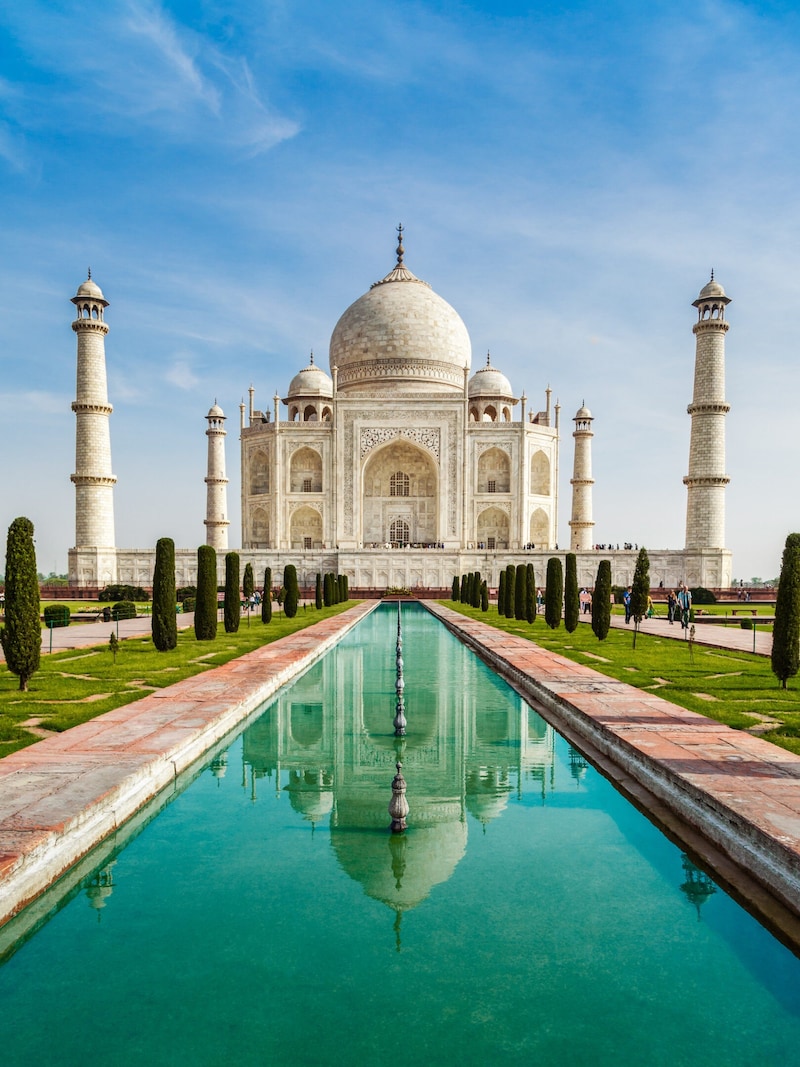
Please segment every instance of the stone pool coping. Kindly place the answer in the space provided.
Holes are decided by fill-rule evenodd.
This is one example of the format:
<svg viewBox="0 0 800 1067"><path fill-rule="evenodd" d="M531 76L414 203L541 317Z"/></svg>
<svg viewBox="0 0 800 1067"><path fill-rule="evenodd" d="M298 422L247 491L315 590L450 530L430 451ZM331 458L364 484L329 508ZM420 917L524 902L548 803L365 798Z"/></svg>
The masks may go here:
<svg viewBox="0 0 800 1067"><path fill-rule="evenodd" d="M164 789L282 687L314 663L380 603L371 600L216 667L0 759L0 928Z"/></svg>
<svg viewBox="0 0 800 1067"><path fill-rule="evenodd" d="M800 757L744 732L738 731L610 678L516 636L427 600L425 607L500 674L667 832L713 867L724 883L778 933L800 946Z"/></svg>

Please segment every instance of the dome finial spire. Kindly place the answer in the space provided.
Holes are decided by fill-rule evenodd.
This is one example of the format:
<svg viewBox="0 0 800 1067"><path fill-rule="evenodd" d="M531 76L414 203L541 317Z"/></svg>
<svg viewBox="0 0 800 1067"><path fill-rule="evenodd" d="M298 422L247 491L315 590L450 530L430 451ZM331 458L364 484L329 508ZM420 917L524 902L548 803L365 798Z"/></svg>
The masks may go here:
<svg viewBox="0 0 800 1067"><path fill-rule="evenodd" d="M404 230L402 224L397 225L398 243L396 251L397 257L397 266L403 266L404 249L402 241L402 238Z"/></svg>
<svg viewBox="0 0 800 1067"><path fill-rule="evenodd" d="M713 283L714 279L714 269L712 266L710 279Z"/></svg>
<svg viewBox="0 0 800 1067"><path fill-rule="evenodd" d="M313 348L310 353L310 365L313 366L314 364L314 357Z"/></svg>
<svg viewBox="0 0 800 1067"><path fill-rule="evenodd" d="M491 365L490 360L490 351L488 350L487 349L486 366L488 369Z"/></svg>
<svg viewBox="0 0 800 1067"><path fill-rule="evenodd" d="M87 273L87 280L91 280L91 269L89 266Z"/></svg>

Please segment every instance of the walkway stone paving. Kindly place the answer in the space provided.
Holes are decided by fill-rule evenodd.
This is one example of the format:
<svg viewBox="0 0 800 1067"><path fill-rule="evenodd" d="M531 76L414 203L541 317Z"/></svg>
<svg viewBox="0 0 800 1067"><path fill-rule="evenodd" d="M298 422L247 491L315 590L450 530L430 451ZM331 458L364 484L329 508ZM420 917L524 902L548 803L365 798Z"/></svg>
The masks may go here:
<svg viewBox="0 0 800 1067"><path fill-rule="evenodd" d="M530 701L543 709L546 717L662 823L685 839L687 828L698 828L711 849L699 840L692 841L699 854L711 856L714 864L734 886L740 871L747 872L781 901L793 916L800 917L800 757L747 733L733 729L600 674L528 641L429 601L428 608L505 677ZM743 891L752 898L762 896L757 886L746 886ZM765 898L758 905L771 911Z"/></svg>
<svg viewBox="0 0 800 1067"><path fill-rule="evenodd" d="M695 622L695 643L711 647L749 652L767 656L771 654L772 644L772 632L765 628L759 629L756 621L756 629L747 631L738 626L725 626L719 623ZM677 640L686 640L688 635L678 623L669 624L668 618L655 616L652 618L643 620L639 631L644 634L657 634L658 636ZM625 624L623 616L611 615L611 624L615 629L632 630L633 623ZM586 616L581 616L581 623L590 621Z"/></svg>
<svg viewBox="0 0 800 1067"><path fill-rule="evenodd" d="M60 734L54 735L0 760L0 926L127 819L292 678L316 661L379 602L361 602L348 610L213 669L165 688Z"/></svg>

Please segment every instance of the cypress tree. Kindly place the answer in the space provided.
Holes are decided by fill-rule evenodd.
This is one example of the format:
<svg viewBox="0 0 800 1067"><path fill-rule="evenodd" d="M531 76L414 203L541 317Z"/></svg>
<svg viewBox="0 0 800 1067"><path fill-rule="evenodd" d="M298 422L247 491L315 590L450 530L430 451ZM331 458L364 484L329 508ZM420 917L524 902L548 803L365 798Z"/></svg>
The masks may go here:
<svg viewBox="0 0 800 1067"><path fill-rule="evenodd" d="M474 572L469 572L466 576L466 601L468 605L472 606L474 602Z"/></svg>
<svg viewBox="0 0 800 1067"><path fill-rule="evenodd" d="M498 614L503 615L505 614L505 593L506 573L504 568L500 571L497 602L497 606Z"/></svg>
<svg viewBox="0 0 800 1067"><path fill-rule="evenodd" d="M457 575L454 575L452 585L451 600L454 602L459 602L460 598L460 585L459 580Z"/></svg>
<svg viewBox="0 0 800 1067"><path fill-rule="evenodd" d="M325 607L330 607L333 603L332 576L330 572L326 572L323 581L323 601Z"/></svg>
<svg viewBox="0 0 800 1067"><path fill-rule="evenodd" d="M575 553L567 553L566 560L564 594L564 622L565 628L568 633L574 632L578 625L580 616L580 598L577 575L577 558Z"/></svg>
<svg viewBox="0 0 800 1067"><path fill-rule="evenodd" d="M609 560L600 560L595 585L592 595L592 606L591 623L593 631L600 641L605 639L610 628L611 610L611 565Z"/></svg>
<svg viewBox="0 0 800 1067"><path fill-rule="evenodd" d="M250 624L250 615L252 598L255 591L255 584L252 564L248 562L245 567L242 582L242 594L247 606L247 617L248 627Z"/></svg>
<svg viewBox="0 0 800 1067"><path fill-rule="evenodd" d="M267 567L265 570L261 609L261 613L262 623L266 624L270 622L272 617L272 577L271 568Z"/></svg>
<svg viewBox="0 0 800 1067"><path fill-rule="evenodd" d="M317 572L315 582L315 607L318 609L322 608L323 604L322 585L322 577L320 572Z"/></svg>
<svg viewBox="0 0 800 1067"><path fill-rule="evenodd" d="M194 625L196 638L200 640L214 640L217 632L217 594L216 551L212 546L203 545L198 548L198 565L197 588Z"/></svg>
<svg viewBox="0 0 800 1067"><path fill-rule="evenodd" d="M345 592L345 575L341 573L338 577L338 581L337 583L338 587L339 601L337 602L343 603L346 601Z"/></svg>
<svg viewBox="0 0 800 1067"><path fill-rule="evenodd" d="M175 551L173 539L162 538L157 541L153 579L152 618L151 622L152 636L154 647L161 652L173 650L177 645L176 592L175 571Z"/></svg>
<svg viewBox="0 0 800 1067"><path fill-rule="evenodd" d="M527 570L525 564L516 565L515 574L515 592L514 615L515 619L520 620L525 620L526 616L527 582Z"/></svg>
<svg viewBox="0 0 800 1067"><path fill-rule="evenodd" d="M284 569L283 584L286 590L283 608L287 618L294 618L298 610L299 594L299 589L296 569L294 565L288 564Z"/></svg>
<svg viewBox="0 0 800 1067"><path fill-rule="evenodd" d="M346 573L344 576L343 574L344 592L344 600L345 602L349 601L349 577Z"/></svg>
<svg viewBox="0 0 800 1067"><path fill-rule="evenodd" d="M532 563L526 564L526 620L530 625L535 621L537 609L535 579L534 568Z"/></svg>
<svg viewBox="0 0 800 1067"><path fill-rule="evenodd" d="M631 588L631 612L634 622L633 647L636 648L636 640L639 626L647 611L650 584L649 575L649 559L646 549L642 546L638 556Z"/></svg>
<svg viewBox="0 0 800 1067"><path fill-rule="evenodd" d="M487 612L489 605L489 597L487 584L485 580L481 582L481 601L480 606L482 612Z"/></svg>
<svg viewBox="0 0 800 1067"><path fill-rule="evenodd" d="M772 670L785 690L787 687L787 680L797 674L800 666L800 534L794 533L788 535L785 543L776 600L771 659Z"/></svg>
<svg viewBox="0 0 800 1067"><path fill-rule="evenodd" d="M39 667L42 635L40 620L39 590L32 521L20 516L9 525L7 540L5 588L5 624L0 631L0 639L9 671L19 677L19 691L27 691L29 680Z"/></svg>
<svg viewBox="0 0 800 1067"><path fill-rule="evenodd" d="M467 578L466 574L462 574L461 578L460 591L460 601L463 603L467 603Z"/></svg>
<svg viewBox="0 0 800 1067"><path fill-rule="evenodd" d="M504 613L507 618L514 618L515 594L515 577L516 569L514 565L510 564L506 568L505 608Z"/></svg>
<svg viewBox="0 0 800 1067"><path fill-rule="evenodd" d="M481 607L482 597L482 585L483 585L480 571L475 571L473 577L473 593L472 606L476 608Z"/></svg>
<svg viewBox="0 0 800 1067"><path fill-rule="evenodd" d="M238 552L228 552L225 556L225 582L224 605L224 628L226 633L236 633L239 627L241 612L240 585L240 561Z"/></svg>
<svg viewBox="0 0 800 1067"><path fill-rule="evenodd" d="M561 622L563 599L563 570L561 560L556 557L551 557L548 561L546 575L545 604L545 621L552 630L558 628Z"/></svg>

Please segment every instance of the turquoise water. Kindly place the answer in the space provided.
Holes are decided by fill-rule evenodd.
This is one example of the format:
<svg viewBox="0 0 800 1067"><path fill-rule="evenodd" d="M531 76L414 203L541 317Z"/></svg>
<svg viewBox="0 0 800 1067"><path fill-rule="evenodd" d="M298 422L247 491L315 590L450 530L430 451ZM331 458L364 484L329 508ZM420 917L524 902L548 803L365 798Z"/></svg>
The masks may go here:
<svg viewBox="0 0 800 1067"><path fill-rule="evenodd" d="M421 609L403 609L407 739L393 738L396 612L384 606L278 698L247 729L0 968L0 1063L26 1064L376 1064L389 1058L404 1064L693 1065L800 1065L800 962L660 834L511 690ZM387 833L391 782L399 755L408 787L409 831L399 838Z"/></svg>

